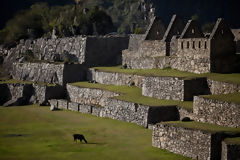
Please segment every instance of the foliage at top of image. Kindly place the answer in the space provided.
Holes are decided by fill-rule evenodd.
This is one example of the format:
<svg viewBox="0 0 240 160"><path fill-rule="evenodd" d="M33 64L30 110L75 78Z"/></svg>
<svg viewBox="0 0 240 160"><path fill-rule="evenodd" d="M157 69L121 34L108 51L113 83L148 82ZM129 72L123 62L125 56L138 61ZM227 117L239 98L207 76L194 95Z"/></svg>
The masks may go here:
<svg viewBox="0 0 240 160"><path fill-rule="evenodd" d="M37 3L33 5L27 10L23 10L19 12L11 19L7 22L5 28L0 31L0 44L7 44L16 42L21 39L32 39L40 37L45 37L50 38L54 29L54 31L58 37L62 37L78 35L90 35L97 34L102 35L117 31L120 33L133 33L140 24L140 27L145 26L143 23L143 15L138 9L139 4L138 0L130 1L126 0L122 1L116 0L112 1L108 0L93 0L89 1L85 0L75 0L75 4L71 4L63 6L50 6L46 3Z"/></svg>

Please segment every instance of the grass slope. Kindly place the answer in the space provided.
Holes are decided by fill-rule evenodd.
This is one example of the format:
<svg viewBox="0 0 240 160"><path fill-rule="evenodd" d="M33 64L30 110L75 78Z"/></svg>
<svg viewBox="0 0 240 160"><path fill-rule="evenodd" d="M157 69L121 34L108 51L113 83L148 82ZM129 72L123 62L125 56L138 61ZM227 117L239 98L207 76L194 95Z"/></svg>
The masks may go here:
<svg viewBox="0 0 240 160"><path fill-rule="evenodd" d="M228 138L224 140L227 144L232 144L235 145L233 144L240 145L240 137L235 137L237 138Z"/></svg>
<svg viewBox="0 0 240 160"><path fill-rule="evenodd" d="M192 102L184 102L173 100L162 100L145 96L142 95L142 93L141 89L137 87L120 86L110 85L106 85L97 83L79 82L75 82L77 83L72 83L70 84L76 86L80 87L91 88L106 90L118 93L122 94L121 95L117 97L114 97L120 100L136 103L145 105L150 106L166 106L177 105L181 107L183 107L189 110L192 110L192 106L193 106Z"/></svg>
<svg viewBox="0 0 240 160"><path fill-rule="evenodd" d="M36 82L28 81L24 81L12 79L0 79L0 84L34 84L35 83L42 86L50 86L48 87L52 86L56 86L56 84L52 84L41 82Z"/></svg>
<svg viewBox="0 0 240 160"><path fill-rule="evenodd" d="M128 74L133 74L145 76L162 76L177 77L185 79L201 78L204 77L217 81L232 83L240 85L240 74L224 74L214 73L196 74L188 72L184 72L172 69L144 69L146 70L140 69L121 69L121 66L115 66L113 67L97 67L93 68L96 69L100 71L109 72L116 72Z"/></svg>
<svg viewBox="0 0 240 160"><path fill-rule="evenodd" d="M231 135L234 134L240 134L240 128L235 128L225 127L217 125L205 123L198 122L192 121L188 122L176 121L172 121L168 122L161 122L161 124L167 124L179 127L187 128L191 129L202 130L208 132L215 133L220 132L224 132Z"/></svg>
<svg viewBox="0 0 240 160"><path fill-rule="evenodd" d="M171 153L165 150L158 149L151 146L151 131L137 125L110 119L96 117L75 112L65 111L50 111L48 107L23 106L21 107L10 107L6 108L0 107L0 159L5 160L9 159L14 160L44 160L48 159L55 160L75 160L79 159L96 160L108 159L109 160L130 160L134 159L143 160L154 160L158 159L165 160L185 160L189 159L182 156ZM72 134L79 133L83 133L90 144L80 143L74 144ZM24 136L13 136L21 134Z"/></svg>
<svg viewBox="0 0 240 160"><path fill-rule="evenodd" d="M234 93L230 94L226 94L212 95L203 95L202 97L210 99L214 99L216 100L230 102L231 104L231 102L235 103L240 104L240 93Z"/></svg>

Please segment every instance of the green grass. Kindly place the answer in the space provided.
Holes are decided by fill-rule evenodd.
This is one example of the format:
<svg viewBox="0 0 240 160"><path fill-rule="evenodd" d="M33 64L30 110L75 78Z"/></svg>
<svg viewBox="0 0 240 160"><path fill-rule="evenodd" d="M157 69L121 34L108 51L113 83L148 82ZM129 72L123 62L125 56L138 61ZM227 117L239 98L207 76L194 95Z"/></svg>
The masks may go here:
<svg viewBox="0 0 240 160"><path fill-rule="evenodd" d="M142 160L188 160L189 158L174 154L167 151L152 147L151 143L152 131L131 123L124 122L110 119L96 117L75 112L67 111L50 111L48 107L26 106L20 106L18 107L10 107L6 108L0 107L0 159L3 160L71 160L77 160L81 159L86 160L131 160L135 159ZM79 133L84 134L89 143L90 144L80 143L74 144L72 134ZM13 136L21 134L24 136Z"/></svg>
<svg viewBox="0 0 240 160"><path fill-rule="evenodd" d="M226 94L212 95L203 95L202 97L210 99L213 99L223 101L230 102L231 104L231 102L235 103L240 104L240 93L234 93L230 94Z"/></svg>
<svg viewBox="0 0 240 160"><path fill-rule="evenodd" d="M0 81L0 84L34 84L35 83L42 86L57 86L54 84L52 84L40 82L25 81L24 81L12 79L2 79L4 80Z"/></svg>
<svg viewBox="0 0 240 160"><path fill-rule="evenodd" d="M173 100L162 100L145 96L142 95L142 93L141 89L137 87L119 86L111 85L107 85L96 83L81 82L77 82L75 83L71 83L71 85L81 87L88 88L92 88L105 90L121 94L120 96L114 97L117 99L130 102L141 104L149 106L163 106L178 105L181 107L183 107L189 110L192 110L193 104L192 106L192 102L184 102Z"/></svg>
<svg viewBox="0 0 240 160"><path fill-rule="evenodd" d="M168 68L166 69L144 69L146 70L140 69L121 69L121 66L114 66L112 67L95 67L94 69L105 72L116 72L128 74L132 74L146 76L162 76L177 77L185 79L189 79L200 78L204 77L217 81L232 83L240 85L240 74L224 74L214 73L196 74L188 72L184 72Z"/></svg>
<svg viewBox="0 0 240 160"><path fill-rule="evenodd" d="M175 126L180 127L192 129L199 130L201 130L212 133L223 132L229 134L229 135L240 134L240 128L235 128L225 127L217 125L205 123L198 122L192 121L188 122L176 121L172 121L170 122L161 122L161 124L166 124Z"/></svg>
<svg viewBox="0 0 240 160"><path fill-rule="evenodd" d="M240 137L235 137L237 138L227 138L223 141L226 142L228 144L235 144L240 145Z"/></svg>
<svg viewBox="0 0 240 160"><path fill-rule="evenodd" d="M184 72L176 70L170 69L171 68L161 69L121 69L121 66L114 66L112 67L94 67L94 69L96 69L100 71L109 72L116 72L128 74L133 74L143 76L156 76L156 77L160 76L173 77L177 77L185 79L191 79L195 78L202 77L204 76L197 74L188 72Z"/></svg>

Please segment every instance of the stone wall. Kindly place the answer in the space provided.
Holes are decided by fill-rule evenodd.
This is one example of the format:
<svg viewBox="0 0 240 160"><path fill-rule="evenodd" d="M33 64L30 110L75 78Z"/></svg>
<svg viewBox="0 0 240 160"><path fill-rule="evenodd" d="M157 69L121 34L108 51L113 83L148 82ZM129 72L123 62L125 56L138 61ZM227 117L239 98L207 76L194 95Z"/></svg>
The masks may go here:
<svg viewBox="0 0 240 160"><path fill-rule="evenodd" d="M240 92L240 85L232 83L222 82L209 79L207 80L208 84L208 85L210 89L211 94L227 94L236 92Z"/></svg>
<svg viewBox="0 0 240 160"><path fill-rule="evenodd" d="M212 99L205 98L203 97L195 96L194 99L193 113L196 115L195 118L195 120L202 122L216 124L229 127L235 127L240 128L240 105L235 103L226 102Z"/></svg>
<svg viewBox="0 0 240 160"><path fill-rule="evenodd" d="M103 117L103 112L104 108L100 106L95 105L91 105L81 104L73 102L70 102L64 99L53 99L49 100L50 105L56 107L54 108L62 109L66 109L72 111L80 112L86 114L91 114L99 117Z"/></svg>
<svg viewBox="0 0 240 160"><path fill-rule="evenodd" d="M193 96L196 95L205 94L208 86L207 87L206 79L198 79L184 80L183 78L171 77L144 77L143 80L142 95L156 98L160 99L175 100L182 100L180 101L186 100L188 101L193 99ZM196 87L191 87L194 86Z"/></svg>
<svg viewBox="0 0 240 160"><path fill-rule="evenodd" d="M42 38L38 39L34 42L34 46L33 50L36 56L37 57L41 60L53 60L54 55L57 54L61 54L65 51L66 51L70 54L74 55L79 63L81 64L84 63L85 58L85 54L86 42L87 37L83 36L79 36L75 37L71 37L54 39L44 39Z"/></svg>
<svg viewBox="0 0 240 160"><path fill-rule="evenodd" d="M139 56L142 57L153 57L166 56L166 42L157 40L146 40L142 42L138 51L139 52Z"/></svg>
<svg viewBox="0 0 240 160"><path fill-rule="evenodd" d="M87 37L86 45L85 58L85 62L84 64L90 67L99 66L107 66L120 65L122 61L122 50L126 49L128 48L129 38L128 36L100 36L98 37L91 36Z"/></svg>
<svg viewBox="0 0 240 160"><path fill-rule="evenodd" d="M222 143L222 155L221 160L240 160L240 144L229 144L224 141Z"/></svg>
<svg viewBox="0 0 240 160"><path fill-rule="evenodd" d="M129 38L129 42L128 49L131 50L138 50L142 42L145 38L146 35L144 34L131 34Z"/></svg>
<svg viewBox="0 0 240 160"><path fill-rule="evenodd" d="M18 105L24 105L38 103L41 105L47 105L49 99L58 98L64 98L65 96L65 92L62 86L48 86L36 84L23 84L17 83L15 84L0 84L0 88L2 93L0 97L0 105L2 105L8 102L9 102L9 105L11 105L10 103L12 100L12 104L23 103Z"/></svg>
<svg viewBox="0 0 240 160"><path fill-rule="evenodd" d="M140 57L124 56L123 54L123 59L122 64L127 66L127 68L132 69L150 69L157 68L161 69L172 66L171 65L172 61L174 62L174 58L170 57Z"/></svg>
<svg viewBox="0 0 240 160"><path fill-rule="evenodd" d="M179 118L177 113L178 111L175 106L170 106L152 107L135 103L129 102L124 101L113 98L108 98L108 100L104 108L104 113L105 117L106 117L123 121L135 123L142 126L147 127L148 127L148 124L155 124L162 121L171 121L176 120Z"/></svg>
<svg viewBox="0 0 240 160"><path fill-rule="evenodd" d="M12 75L14 79L25 81L31 81L38 82L51 83L55 84L64 85L69 82L74 82L87 79L86 78L86 68L83 66L79 64L63 64L43 63L14 63Z"/></svg>
<svg viewBox="0 0 240 160"><path fill-rule="evenodd" d="M112 97L120 95L119 94L112 92L104 90L99 89L87 88L80 87L67 84L67 89L68 97L71 102L73 102L81 104L89 104L105 106L106 100L107 102L107 98Z"/></svg>
<svg viewBox="0 0 240 160"><path fill-rule="evenodd" d="M97 82L103 84L105 84L110 85L108 84L117 85L125 85L132 86L134 85L140 88L142 87L142 82L143 76L140 76L131 74L127 74L115 72L103 72L96 69L89 69L89 80L93 80Z"/></svg>
<svg viewBox="0 0 240 160"><path fill-rule="evenodd" d="M166 149L172 152L186 156L194 159L205 160L216 160L220 159L221 155L221 136L217 134L213 134L203 131L199 130L195 130L186 128L178 127L168 124L158 124L153 127L152 145L155 147L161 148L162 149Z"/></svg>

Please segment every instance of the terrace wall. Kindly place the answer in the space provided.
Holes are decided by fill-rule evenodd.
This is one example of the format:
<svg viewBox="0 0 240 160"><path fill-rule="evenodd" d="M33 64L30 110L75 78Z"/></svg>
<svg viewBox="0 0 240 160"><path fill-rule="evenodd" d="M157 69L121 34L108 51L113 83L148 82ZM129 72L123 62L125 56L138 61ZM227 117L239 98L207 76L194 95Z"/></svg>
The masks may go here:
<svg viewBox="0 0 240 160"><path fill-rule="evenodd" d="M209 160L216 160L221 159L221 142L222 138L221 135L208 133L200 130L196 130L179 127L174 126L166 124L158 124L153 127L152 145L155 147L161 148L162 149L166 149L172 152L186 156L194 159Z"/></svg>
<svg viewBox="0 0 240 160"><path fill-rule="evenodd" d="M128 122L136 123L137 124L148 128L148 124L155 124L162 121L170 121L177 120L179 119L178 115L178 111L175 106L169 106L153 107L125 101L120 100L113 98L108 98L108 100L104 108L104 116L110 118Z"/></svg>
<svg viewBox="0 0 240 160"><path fill-rule="evenodd" d="M183 78L171 77L144 77L143 80L142 94L145 96L154 97L154 98L172 100L182 100L180 101L187 100L192 100L194 95L198 95L207 93L208 85L207 87L206 79L203 78L199 79L184 80Z"/></svg>
<svg viewBox="0 0 240 160"><path fill-rule="evenodd" d="M71 102L80 103L78 104L83 104L98 105L105 106L107 99L107 98L112 97L120 95L119 94L112 92L104 90L99 89L87 88L80 87L67 84L67 91L68 97Z"/></svg>
<svg viewBox="0 0 240 160"><path fill-rule="evenodd" d="M194 99L193 113L196 115L195 118L196 121L221 125L223 126L240 128L240 105L235 103L226 102L212 99L205 98L203 97L195 96Z"/></svg>

